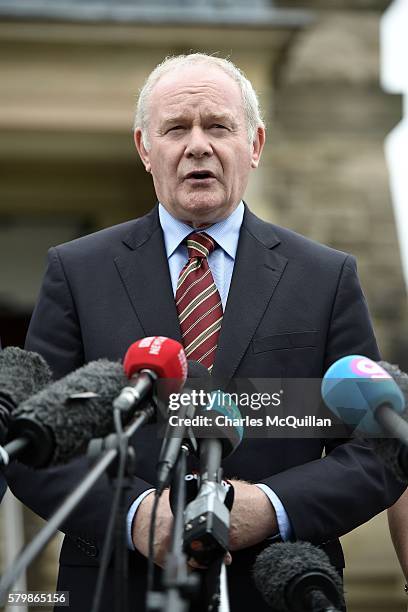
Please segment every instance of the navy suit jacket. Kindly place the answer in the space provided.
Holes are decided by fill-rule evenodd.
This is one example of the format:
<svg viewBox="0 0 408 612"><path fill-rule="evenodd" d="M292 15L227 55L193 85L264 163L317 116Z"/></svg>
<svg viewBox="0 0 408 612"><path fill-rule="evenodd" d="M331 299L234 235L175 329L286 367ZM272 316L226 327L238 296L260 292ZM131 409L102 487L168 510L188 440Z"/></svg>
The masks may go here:
<svg viewBox="0 0 408 612"><path fill-rule="evenodd" d="M378 360L378 351L353 257L309 240L291 231L263 222L246 208L213 371L227 383L234 377L284 378L289 377L320 377L331 364L344 355L359 353ZM43 354L58 378L89 361L102 357L121 359L132 341L146 336L161 335L180 340L180 331L157 208L145 216L51 249L48 266L28 334L26 348ZM245 439L236 452L224 462L224 475L268 484L283 501L296 538L324 546L333 564L341 569L344 561L338 538L396 501L403 489L384 468L366 445L358 441L311 439L255 439ZM59 588L71 591L71 610L88 612L113 495L107 480L103 477L62 527L67 536L62 549ZM9 485L19 498L40 515L48 517L87 469L87 460L81 459L66 466L36 472L14 463L8 470ZM251 568L260 546L233 553L233 563L228 570L232 611L237 612L251 605L259 612L268 610L252 584ZM154 425L146 427L134 438L137 472L127 499L128 505L155 482L154 469L160 442L155 435ZM131 554L130 598L143 610L146 560L137 552ZM113 576L111 568L105 586L102 610L113 610Z"/></svg>

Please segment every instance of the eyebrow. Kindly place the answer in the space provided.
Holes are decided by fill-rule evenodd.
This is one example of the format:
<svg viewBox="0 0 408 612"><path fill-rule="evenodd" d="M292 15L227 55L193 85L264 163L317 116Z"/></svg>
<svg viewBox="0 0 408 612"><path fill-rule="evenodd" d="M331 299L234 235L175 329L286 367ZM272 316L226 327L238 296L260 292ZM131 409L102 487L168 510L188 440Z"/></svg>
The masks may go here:
<svg viewBox="0 0 408 612"><path fill-rule="evenodd" d="M208 115L205 115L205 119L211 122L220 123L228 123L234 128L238 127L234 117L231 113L208 113ZM169 115L163 119L160 125L161 129L165 128L169 125L173 125L179 123L183 123L190 120L189 119L188 115Z"/></svg>

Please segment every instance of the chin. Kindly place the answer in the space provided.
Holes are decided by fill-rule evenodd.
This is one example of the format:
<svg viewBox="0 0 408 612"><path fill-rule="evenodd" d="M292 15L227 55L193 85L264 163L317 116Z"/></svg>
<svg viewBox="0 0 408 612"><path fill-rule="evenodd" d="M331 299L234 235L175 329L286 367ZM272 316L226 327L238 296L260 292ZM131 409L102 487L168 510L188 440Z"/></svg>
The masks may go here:
<svg viewBox="0 0 408 612"><path fill-rule="evenodd" d="M233 211L231 207L226 206L225 201L221 201L220 198L204 196L200 198L198 193L193 195L195 196L189 198L188 202L181 206L184 215L191 221L199 221L202 223L214 223L228 216Z"/></svg>

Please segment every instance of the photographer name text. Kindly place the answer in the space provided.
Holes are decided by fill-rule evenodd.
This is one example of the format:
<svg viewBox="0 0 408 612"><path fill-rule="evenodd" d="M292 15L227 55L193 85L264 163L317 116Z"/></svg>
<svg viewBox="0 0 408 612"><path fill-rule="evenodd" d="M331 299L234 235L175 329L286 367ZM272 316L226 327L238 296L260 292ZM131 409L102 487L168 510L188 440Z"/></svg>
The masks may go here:
<svg viewBox="0 0 408 612"><path fill-rule="evenodd" d="M315 427L332 427L332 420L329 418L319 418L314 415L309 415L301 417L297 417L293 415L288 415L284 417L272 416L267 416L263 418L246 416L241 418L237 417L230 417L219 414L213 417L208 415L198 415L191 418L177 416L173 414L169 418L169 425L172 427L201 427L210 428L215 426L220 427L288 427L294 428Z"/></svg>

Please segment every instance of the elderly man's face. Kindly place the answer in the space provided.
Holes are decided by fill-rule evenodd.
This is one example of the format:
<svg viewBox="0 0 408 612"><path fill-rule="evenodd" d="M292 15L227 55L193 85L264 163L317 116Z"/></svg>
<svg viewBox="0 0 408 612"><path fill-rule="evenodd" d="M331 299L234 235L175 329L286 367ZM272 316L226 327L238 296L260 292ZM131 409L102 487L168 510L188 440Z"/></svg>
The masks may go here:
<svg viewBox="0 0 408 612"><path fill-rule="evenodd" d="M147 171L152 174L157 197L172 215L179 219L196 225L211 223L224 219L233 211L243 196L248 181L250 169L257 167L264 142L265 132L259 127L254 143L249 144L241 92L236 82L219 68L204 64L197 64L164 75L158 82L151 93L149 111L149 150L143 146L140 129L135 130L135 143Z"/></svg>

